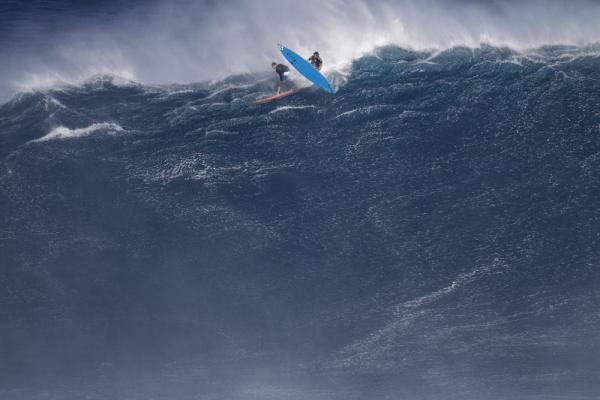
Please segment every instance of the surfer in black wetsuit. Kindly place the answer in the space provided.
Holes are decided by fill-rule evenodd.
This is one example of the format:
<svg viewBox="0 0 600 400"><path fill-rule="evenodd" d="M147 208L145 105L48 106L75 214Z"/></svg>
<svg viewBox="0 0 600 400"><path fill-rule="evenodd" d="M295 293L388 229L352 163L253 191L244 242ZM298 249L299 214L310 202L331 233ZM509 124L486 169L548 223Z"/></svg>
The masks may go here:
<svg viewBox="0 0 600 400"><path fill-rule="evenodd" d="M320 56L318 51L315 51L311 57L308 60L314 68L315 67L319 72L321 70L323 63L323 61Z"/></svg>
<svg viewBox="0 0 600 400"><path fill-rule="evenodd" d="M279 76L279 81L277 87L277 95L279 95L281 91L282 84L287 80L289 73L289 67L283 64L277 64L276 62L272 62L272 67Z"/></svg>

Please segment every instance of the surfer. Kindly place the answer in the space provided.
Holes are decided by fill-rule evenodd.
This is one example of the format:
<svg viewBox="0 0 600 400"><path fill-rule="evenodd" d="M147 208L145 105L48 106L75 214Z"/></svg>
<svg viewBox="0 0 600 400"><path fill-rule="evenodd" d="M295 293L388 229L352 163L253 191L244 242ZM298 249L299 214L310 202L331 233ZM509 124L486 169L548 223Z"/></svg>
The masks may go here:
<svg viewBox="0 0 600 400"><path fill-rule="evenodd" d="M283 64L278 64L274 61L271 65L272 67L279 76L279 81L277 85L277 95L279 95L281 91L281 88L283 84L283 82L287 81L290 71L288 66Z"/></svg>
<svg viewBox="0 0 600 400"><path fill-rule="evenodd" d="M323 63L323 61L321 57L320 56L318 51L315 51L311 57L308 60L311 64L314 67L319 71L321 70Z"/></svg>

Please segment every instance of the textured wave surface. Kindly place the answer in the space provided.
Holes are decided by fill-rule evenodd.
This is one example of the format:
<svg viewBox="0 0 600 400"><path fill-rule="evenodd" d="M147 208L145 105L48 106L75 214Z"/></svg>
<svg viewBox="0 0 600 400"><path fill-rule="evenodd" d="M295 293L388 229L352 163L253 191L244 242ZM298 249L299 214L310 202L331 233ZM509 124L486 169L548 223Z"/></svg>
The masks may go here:
<svg viewBox="0 0 600 400"><path fill-rule="evenodd" d="M600 60L592 48L548 47L524 55L501 47L457 48L435 54L388 47L357 60L333 96L312 87L280 101L255 107L252 102L273 92L271 75L234 76L218 83L149 87L103 75L80 85L21 94L0 107L0 268L1 397L6 399L137 398L218 399L488 399L595 398L599 390L600 272Z"/></svg>

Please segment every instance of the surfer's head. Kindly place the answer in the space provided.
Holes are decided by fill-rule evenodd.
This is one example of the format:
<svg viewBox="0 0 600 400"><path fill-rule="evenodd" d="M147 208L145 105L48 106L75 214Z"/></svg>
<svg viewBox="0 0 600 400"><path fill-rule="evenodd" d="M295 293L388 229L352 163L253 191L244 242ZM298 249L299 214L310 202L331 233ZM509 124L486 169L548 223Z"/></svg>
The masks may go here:
<svg viewBox="0 0 600 400"><path fill-rule="evenodd" d="M319 52L317 51L316 51L312 54L315 56L319 56Z"/></svg>
<svg viewBox="0 0 600 400"><path fill-rule="evenodd" d="M274 69L277 67L277 63L276 62L272 62L271 67L272 65L273 70Z"/></svg>

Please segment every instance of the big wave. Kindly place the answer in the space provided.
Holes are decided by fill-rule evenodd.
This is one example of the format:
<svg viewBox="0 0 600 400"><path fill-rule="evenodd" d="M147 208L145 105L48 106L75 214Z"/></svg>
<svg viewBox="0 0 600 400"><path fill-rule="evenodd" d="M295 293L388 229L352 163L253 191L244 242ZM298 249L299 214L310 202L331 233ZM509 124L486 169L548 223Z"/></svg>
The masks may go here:
<svg viewBox="0 0 600 400"><path fill-rule="evenodd" d="M593 397L598 391L598 309L600 198L600 60L593 47L548 46L525 53L502 47L457 47L444 51L419 51L389 46L355 60L333 96L311 87L281 101L258 106L253 101L274 91L272 74L235 75L221 81L187 85L122 84L109 76L84 84L23 93L0 107L0 230L2 328L4 343L1 370L8 399L81 397L106 398L107 388L117 397L193 397L202 392L211 398L418 398L441 399L488 398Z"/></svg>

